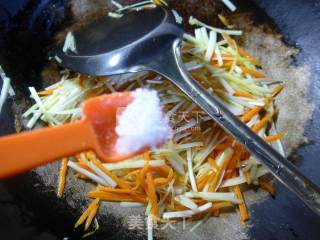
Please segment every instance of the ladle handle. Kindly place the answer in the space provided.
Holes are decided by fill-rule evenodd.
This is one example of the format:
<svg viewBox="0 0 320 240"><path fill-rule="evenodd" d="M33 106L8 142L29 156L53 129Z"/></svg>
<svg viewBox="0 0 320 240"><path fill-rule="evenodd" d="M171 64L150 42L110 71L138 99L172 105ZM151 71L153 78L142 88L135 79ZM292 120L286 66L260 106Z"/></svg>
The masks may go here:
<svg viewBox="0 0 320 240"><path fill-rule="evenodd" d="M317 214L320 216L320 188L312 182L306 177L290 162L276 151L253 132L235 116L216 98L208 92L198 83L192 78L184 66L181 58L180 47L180 40L176 40L173 45L167 53L163 53L163 61L159 60L158 65L151 66L151 68L169 79L187 95L222 127L240 143L244 145L251 154L258 159L261 163L267 167L278 180L294 193L308 206Z"/></svg>
<svg viewBox="0 0 320 240"><path fill-rule="evenodd" d="M83 120L77 122L54 127L50 127L32 131L6 136L0 138L0 179L24 172L36 167L62 158L63 157L67 157L85 150L91 149L94 145L94 135L90 124L89 124Z"/></svg>

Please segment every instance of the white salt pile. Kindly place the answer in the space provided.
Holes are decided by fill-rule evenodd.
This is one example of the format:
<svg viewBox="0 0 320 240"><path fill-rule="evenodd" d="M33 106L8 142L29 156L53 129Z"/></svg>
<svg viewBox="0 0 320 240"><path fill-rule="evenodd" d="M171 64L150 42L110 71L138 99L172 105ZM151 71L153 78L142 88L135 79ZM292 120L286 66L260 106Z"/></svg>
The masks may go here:
<svg viewBox="0 0 320 240"><path fill-rule="evenodd" d="M169 124L169 120L167 119L162 111L160 100L155 90L143 89L138 89L132 92L134 99L117 117L117 121L116 132L118 136L116 144L116 149L118 153L125 154L135 152L145 147L155 148L172 138L173 132Z"/></svg>

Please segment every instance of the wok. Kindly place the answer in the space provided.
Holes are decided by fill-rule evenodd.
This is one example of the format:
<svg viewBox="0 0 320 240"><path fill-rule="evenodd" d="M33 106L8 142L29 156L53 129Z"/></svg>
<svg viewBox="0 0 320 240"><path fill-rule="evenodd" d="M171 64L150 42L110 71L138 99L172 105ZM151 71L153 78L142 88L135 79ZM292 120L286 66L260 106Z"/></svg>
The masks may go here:
<svg viewBox="0 0 320 240"><path fill-rule="evenodd" d="M48 83L44 82L41 73L48 63L47 56L47 49L55 40L56 33L68 28L74 18L68 0L0 0L0 63L11 78L17 94L15 98L7 101L0 116L0 134L4 135L15 131L15 119L29 104L27 87L31 85L40 88ZM250 16L254 21L254 25L267 25L272 31L281 33L286 44L298 48L300 51L293 61L294 66L306 66L310 75L310 86L308 90L308 97L314 106L314 109L303 133L309 141L293 151L290 157L303 173L307 174L314 182L320 185L320 167L319 162L320 146L320 129L319 125L320 109L320 47L318 43L320 36L320 5L318 1L312 0L268 0L232 1L239 7L238 11ZM279 184L276 199L267 198L263 201L250 206L251 219L246 238L259 239L318 239L320 232L320 219L306 207L293 195ZM62 200L57 200L54 190L46 185L34 171L4 182L5 186L19 205L30 210L34 216L32 223L50 232L59 239L67 236L71 239L80 239L82 231L73 231L73 225L79 214L78 207L84 202L71 206ZM228 12L222 5L211 0L193 1L177 1L172 3L177 10L186 15L191 14L213 24L220 24L210 17L210 12L222 12L228 16ZM101 229L91 239L132 239L139 238L136 232L127 230L126 226L115 215L100 219ZM6 239L12 238L19 229L11 232L0 227ZM99 14L87 14L85 21L92 19ZM16 239L32 239L20 234ZM213 238L219 239L214 234L215 229L211 229ZM96 0L92 3L100 4L105 1ZM78 5L86 0L77 0ZM87 12L80 9L85 16ZM277 45L273 50L277 53ZM159 239L165 238L159 235Z"/></svg>

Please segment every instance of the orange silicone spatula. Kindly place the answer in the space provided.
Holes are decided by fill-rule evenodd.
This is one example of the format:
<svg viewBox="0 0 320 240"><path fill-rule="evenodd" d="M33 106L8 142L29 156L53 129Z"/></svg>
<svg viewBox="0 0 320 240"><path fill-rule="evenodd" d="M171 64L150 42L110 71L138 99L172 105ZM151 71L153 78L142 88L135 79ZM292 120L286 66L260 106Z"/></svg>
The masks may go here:
<svg viewBox="0 0 320 240"><path fill-rule="evenodd" d="M113 93L115 94L104 95L87 100L83 105L82 110L82 119L76 122L55 127L51 127L7 136L0 138L0 178L6 177L20 173L61 158L69 156L88 150L93 150L102 161L109 162L119 161L138 153L131 153L127 155L118 154L115 149L115 145L117 138L115 130L117 112L128 105L133 100L133 96L129 93ZM140 149L139 152L147 149Z"/></svg>

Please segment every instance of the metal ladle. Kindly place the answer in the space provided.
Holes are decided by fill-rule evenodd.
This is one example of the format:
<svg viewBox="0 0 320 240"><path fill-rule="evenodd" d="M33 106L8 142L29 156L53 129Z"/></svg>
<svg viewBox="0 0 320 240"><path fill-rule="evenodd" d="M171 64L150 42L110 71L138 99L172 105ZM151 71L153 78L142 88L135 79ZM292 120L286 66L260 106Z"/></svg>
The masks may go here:
<svg viewBox="0 0 320 240"><path fill-rule="evenodd" d="M192 78L186 69L181 58L180 46L184 32L177 24L173 15L168 11L162 8L155 9L129 13L119 19L105 17L87 26L74 34L77 48L77 54L70 51L63 53L61 45L53 54L61 59L60 65L78 72L96 76L120 74L132 72L147 71L154 71L167 78L185 93L194 102L198 105L224 129L240 143L244 145L250 153L264 164L280 182L294 193L320 217L320 189L299 171L296 167L253 132L227 109L221 102L209 93Z"/></svg>

